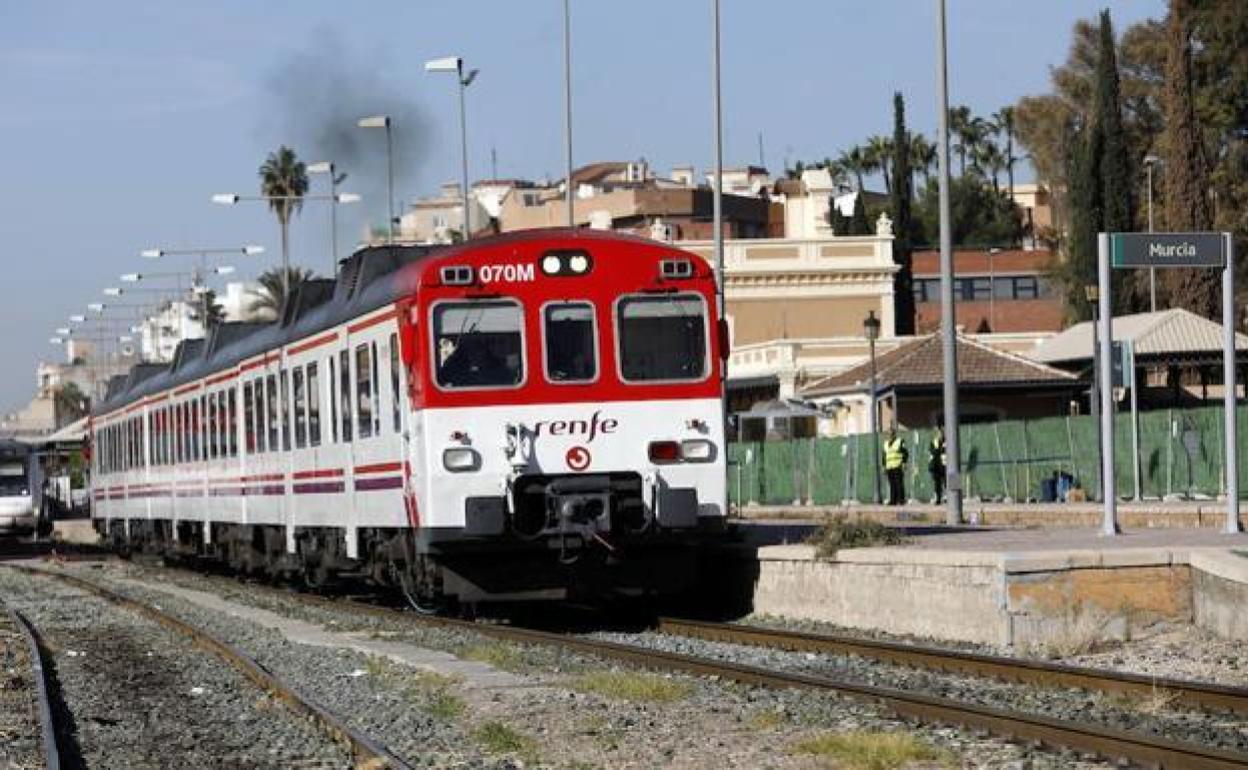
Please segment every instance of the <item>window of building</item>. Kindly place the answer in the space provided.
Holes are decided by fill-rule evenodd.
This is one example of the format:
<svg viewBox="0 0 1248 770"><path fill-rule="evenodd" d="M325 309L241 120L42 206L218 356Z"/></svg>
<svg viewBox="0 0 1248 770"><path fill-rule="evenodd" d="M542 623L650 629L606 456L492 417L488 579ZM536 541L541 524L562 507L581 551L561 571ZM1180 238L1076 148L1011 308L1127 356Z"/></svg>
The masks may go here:
<svg viewBox="0 0 1248 770"><path fill-rule="evenodd" d="M520 304L509 300L438 303L432 310L432 321L436 383L445 388L517 387L523 380L523 316Z"/></svg>
<svg viewBox="0 0 1248 770"><path fill-rule="evenodd" d="M550 303L543 309L543 319L546 378L552 382L589 382L597 378L597 351L594 309L590 303Z"/></svg>
<svg viewBox="0 0 1248 770"><path fill-rule="evenodd" d="M307 405L307 420L308 442L309 446L316 447L320 445L321 441L320 407L321 393L319 383L318 366L316 362L307 364L306 371Z"/></svg>
<svg viewBox="0 0 1248 770"><path fill-rule="evenodd" d="M708 371L708 352L705 307L701 297L693 295L633 296L621 298L617 306L617 331L621 377L627 381L691 381L705 378Z"/></svg>

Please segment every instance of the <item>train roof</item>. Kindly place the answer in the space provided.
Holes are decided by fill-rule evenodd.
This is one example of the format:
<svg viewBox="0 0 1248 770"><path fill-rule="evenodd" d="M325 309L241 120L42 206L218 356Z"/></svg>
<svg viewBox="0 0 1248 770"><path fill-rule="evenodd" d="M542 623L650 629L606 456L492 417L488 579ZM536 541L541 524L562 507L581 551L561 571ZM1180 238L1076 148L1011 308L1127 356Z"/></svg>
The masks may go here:
<svg viewBox="0 0 1248 770"><path fill-rule="evenodd" d="M389 245L364 247L343 261L336 279L313 278L296 286L277 320L270 322L223 322L211 328L206 339L186 339L179 343L169 364L140 363L125 374L110 378L104 399L92 409L95 416L111 413L138 400L226 370L247 359L297 341L387 305L416 289L426 267L484 247L497 248L543 240L626 241L661 249L664 245L638 236L590 229L548 228L513 232L454 245ZM400 269L420 262L422 268Z"/></svg>

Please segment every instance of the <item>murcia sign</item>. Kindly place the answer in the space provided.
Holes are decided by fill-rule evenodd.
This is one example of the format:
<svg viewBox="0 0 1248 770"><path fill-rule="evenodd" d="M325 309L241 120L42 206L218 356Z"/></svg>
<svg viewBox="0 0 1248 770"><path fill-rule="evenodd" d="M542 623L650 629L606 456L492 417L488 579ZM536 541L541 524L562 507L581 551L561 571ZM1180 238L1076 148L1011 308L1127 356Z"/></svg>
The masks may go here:
<svg viewBox="0 0 1248 770"><path fill-rule="evenodd" d="M1203 233L1114 233L1110 235L1110 247L1111 265L1116 268L1149 267L1157 268L1174 267L1214 267L1221 268L1225 266L1225 240L1222 233Z"/></svg>

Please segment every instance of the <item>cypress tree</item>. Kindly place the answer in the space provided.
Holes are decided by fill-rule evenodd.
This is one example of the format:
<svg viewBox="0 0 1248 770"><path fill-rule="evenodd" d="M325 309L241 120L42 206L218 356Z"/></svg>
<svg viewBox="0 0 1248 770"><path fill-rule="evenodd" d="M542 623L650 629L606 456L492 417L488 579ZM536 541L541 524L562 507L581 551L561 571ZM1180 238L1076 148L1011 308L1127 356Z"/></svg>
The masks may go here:
<svg viewBox="0 0 1248 770"><path fill-rule="evenodd" d="M1100 150L1099 134L1091 127L1086 127L1072 137L1071 148L1067 161L1068 197L1070 212L1066 261L1063 266L1062 278L1066 291L1066 306L1073 316L1072 321L1091 318L1091 310L1085 295L1085 286L1097 283L1096 250L1096 237L1102 217L1101 206L1101 188L1097 172Z"/></svg>
<svg viewBox="0 0 1248 770"><path fill-rule="evenodd" d="M856 193L853 212L849 222L848 235L869 235L872 231L866 214L864 196L861 190Z"/></svg>
<svg viewBox="0 0 1248 770"><path fill-rule="evenodd" d="M901 92L895 92L893 101L894 111L894 121L891 202L894 235L893 250L894 261L900 268L895 277L895 335L913 334L915 327L915 307L913 291L911 240L914 228L911 210L912 202L912 176L910 168L910 138L905 126L904 101Z"/></svg>
<svg viewBox="0 0 1248 770"><path fill-rule="evenodd" d="M1167 229L1174 231L1191 231L1208 230L1212 225L1206 194L1208 184L1194 109L1191 42L1192 8L1190 0L1171 0L1166 32L1166 59L1162 97L1165 125L1161 139L1162 154L1165 165L1163 180L1165 221ZM1171 305L1185 308L1206 317L1217 318L1220 312L1220 277L1216 271L1207 269L1170 269L1163 272Z"/></svg>
<svg viewBox="0 0 1248 770"><path fill-rule="evenodd" d="M1096 171L1100 188L1100 220L1097 224L1097 232L1129 232L1134 230L1133 215L1134 186L1121 111L1120 85L1115 42L1109 11L1105 10L1100 14L1099 43L1095 74L1092 128L1100 145ZM1131 312L1138 308L1135 279L1129 272L1118 270L1111 274L1115 311ZM1095 257L1095 240L1091 256Z"/></svg>

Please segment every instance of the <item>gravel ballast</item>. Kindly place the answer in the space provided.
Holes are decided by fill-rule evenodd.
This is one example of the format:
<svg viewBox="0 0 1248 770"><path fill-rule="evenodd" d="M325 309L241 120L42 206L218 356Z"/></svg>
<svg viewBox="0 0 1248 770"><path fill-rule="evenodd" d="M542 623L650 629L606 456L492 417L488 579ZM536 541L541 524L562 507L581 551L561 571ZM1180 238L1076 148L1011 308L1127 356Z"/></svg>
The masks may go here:
<svg viewBox="0 0 1248 770"><path fill-rule="evenodd" d="M349 752L315 726L276 702L216 655L203 651L188 640L148 620L94 596L46 578L35 578L0 568L0 592L31 620L52 655L57 697L67 717L63 722L73 746L62 746L78 756L61 757L71 766L133 768L201 767L210 768L335 768L351 766Z"/></svg>
<svg viewBox="0 0 1248 770"><path fill-rule="evenodd" d="M0 768L12 768L16 770L35 770L45 766L41 735L36 676L27 638L18 624L0 601Z"/></svg>
<svg viewBox="0 0 1248 770"><path fill-rule="evenodd" d="M871 705L831 694L752 687L698 677L640 674L631 669L550 648L504 644L470 632L424 624L409 615L378 617L340 608L307 605L278 592L180 571L113 566L101 569L74 568L81 576L106 581L111 589L160 604L164 610L204 628L235 645L414 764L431 767L706 767L810 767L816 759L799 751L800 742L830 733L881 732L909 734L936 750L944 763L983 768L1078 768L1107 766L1069 752L1042 750L952 728L909 725ZM341 631L404 642L489 662L513 672L522 680L519 686L483 688L467 686L354 652L293 645L276 632L228 617L156 590L155 582L176 584ZM675 696L634 696L597 686L601 680L644 685ZM143 577L152 589L117 580L124 577Z"/></svg>

